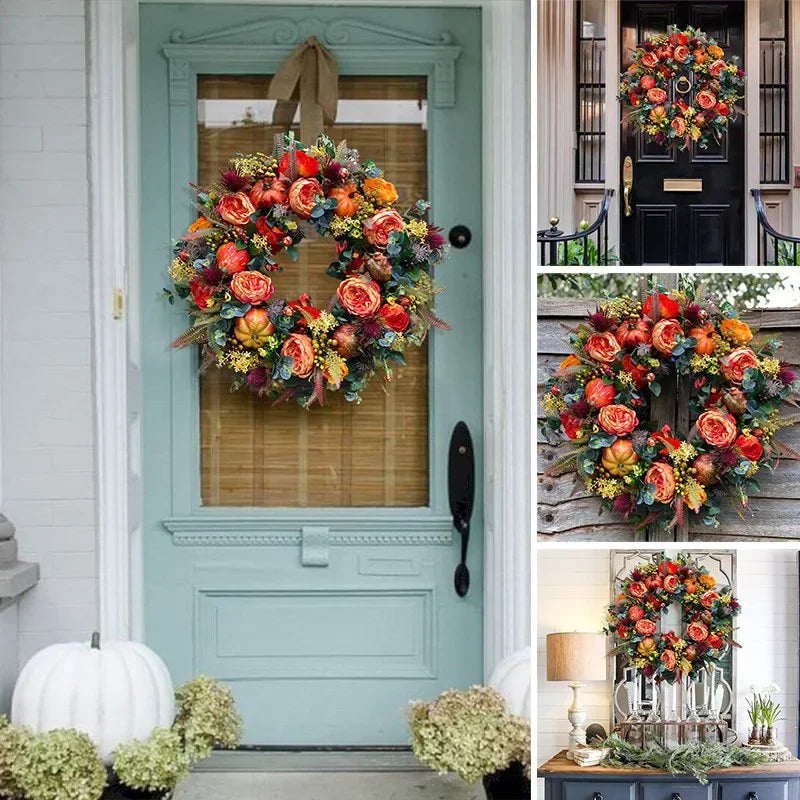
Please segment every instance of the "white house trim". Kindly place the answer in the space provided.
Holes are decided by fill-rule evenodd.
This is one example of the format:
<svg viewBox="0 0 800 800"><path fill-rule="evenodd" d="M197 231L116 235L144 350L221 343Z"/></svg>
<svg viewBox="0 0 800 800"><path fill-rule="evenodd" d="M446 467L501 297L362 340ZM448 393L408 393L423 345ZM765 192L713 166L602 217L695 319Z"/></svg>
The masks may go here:
<svg viewBox="0 0 800 800"><path fill-rule="evenodd" d="M483 16L484 375L485 520L484 659L486 675L502 657L530 643L530 357L531 281L529 231L529 132L525 123L530 98L527 0L421 0L387 0L384 5L480 6ZM93 306L98 474L99 580L100 621L106 637L141 638L143 619L139 474L140 456L138 362L139 321L135 287L139 285L138 8L136 0L121 3L88 0L90 23L90 131ZM124 291L127 307L121 321L111 314L115 289ZM303 0L308 5L375 5L374 0ZM280 0L257 0L261 5L280 4Z"/></svg>

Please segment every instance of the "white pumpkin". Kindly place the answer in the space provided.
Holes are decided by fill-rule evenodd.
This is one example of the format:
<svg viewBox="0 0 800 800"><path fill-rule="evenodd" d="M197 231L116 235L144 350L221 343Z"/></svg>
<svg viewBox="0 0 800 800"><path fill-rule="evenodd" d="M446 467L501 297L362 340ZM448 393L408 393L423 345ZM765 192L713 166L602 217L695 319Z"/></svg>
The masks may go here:
<svg viewBox="0 0 800 800"><path fill-rule="evenodd" d="M531 721L531 648L526 648L511 655L498 664L490 678L489 685L505 698L509 712Z"/></svg>
<svg viewBox="0 0 800 800"><path fill-rule="evenodd" d="M14 725L26 726L38 733L61 728L74 728L87 734L95 744L102 759L109 765L111 753L119 744L148 737L156 727L170 727L175 715L173 687L167 667L158 655L142 644L128 641L111 641L100 643L98 634L94 634L91 643L76 642L52 645L36 653L24 666L16 682L12 700L11 718Z"/></svg>

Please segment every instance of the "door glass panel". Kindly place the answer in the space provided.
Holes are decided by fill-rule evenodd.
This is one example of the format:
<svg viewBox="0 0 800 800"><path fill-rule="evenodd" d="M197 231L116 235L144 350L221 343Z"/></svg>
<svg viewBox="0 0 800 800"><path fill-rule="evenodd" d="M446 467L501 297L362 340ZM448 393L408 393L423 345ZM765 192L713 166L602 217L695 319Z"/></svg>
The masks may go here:
<svg viewBox="0 0 800 800"><path fill-rule="evenodd" d="M320 506L428 506L428 346L406 350L407 366L395 369L393 379L384 392L377 377L365 391L362 405L347 402L340 391L328 397L324 408L303 409L292 401L275 407L245 390L230 392L230 375L213 367L200 376L201 499L205 506L299 507ZM339 83L340 98L337 123L325 130L335 142L344 139L361 153L362 160L373 159L396 186L401 206L427 196L426 77L340 77ZM265 100L270 76L198 76L198 179L201 185L213 182L236 152L271 152L274 134L281 132L270 124L274 102ZM297 263L281 255L282 272L272 274L277 296L294 299L306 291L317 306L324 307L338 284L324 272L333 257L333 239L301 244Z"/></svg>

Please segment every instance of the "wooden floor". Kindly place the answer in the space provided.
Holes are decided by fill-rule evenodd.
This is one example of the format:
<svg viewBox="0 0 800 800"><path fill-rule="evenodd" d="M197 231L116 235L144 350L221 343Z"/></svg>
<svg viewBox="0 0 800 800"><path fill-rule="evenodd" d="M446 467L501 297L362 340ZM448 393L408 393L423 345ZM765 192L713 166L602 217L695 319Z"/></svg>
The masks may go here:
<svg viewBox="0 0 800 800"><path fill-rule="evenodd" d="M180 784L174 796L175 800L218 800L232 798L239 800L359 800L485 800L485 793L479 784L471 787L451 775L442 777L428 771L383 772L338 772L334 773L312 772L206 772L193 774Z"/></svg>

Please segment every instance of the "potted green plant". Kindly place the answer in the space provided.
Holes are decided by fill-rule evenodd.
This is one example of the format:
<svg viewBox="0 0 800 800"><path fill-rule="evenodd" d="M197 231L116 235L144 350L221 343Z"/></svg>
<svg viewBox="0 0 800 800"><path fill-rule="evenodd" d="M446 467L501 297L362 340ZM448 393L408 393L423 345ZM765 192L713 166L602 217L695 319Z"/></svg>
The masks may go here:
<svg viewBox="0 0 800 800"><path fill-rule="evenodd" d="M488 800L527 800L531 794L530 771L530 723L508 712L504 700L493 688L475 686L467 690L448 690L430 702L419 701L412 704L409 717L412 748L419 760L441 774L454 772L469 784L482 780Z"/></svg>

